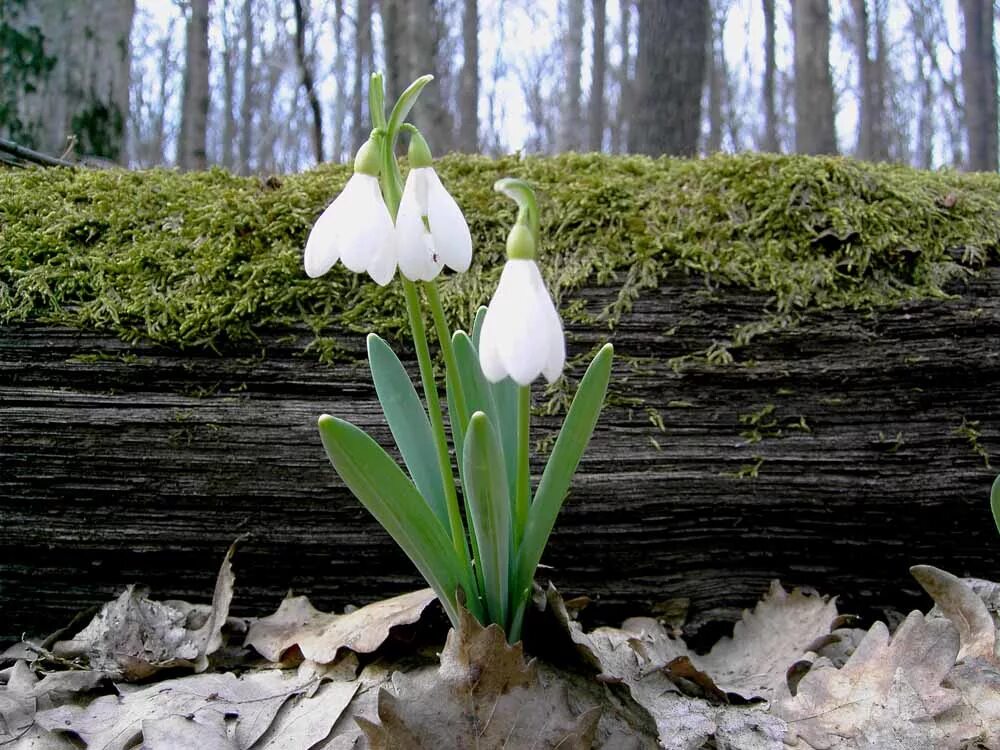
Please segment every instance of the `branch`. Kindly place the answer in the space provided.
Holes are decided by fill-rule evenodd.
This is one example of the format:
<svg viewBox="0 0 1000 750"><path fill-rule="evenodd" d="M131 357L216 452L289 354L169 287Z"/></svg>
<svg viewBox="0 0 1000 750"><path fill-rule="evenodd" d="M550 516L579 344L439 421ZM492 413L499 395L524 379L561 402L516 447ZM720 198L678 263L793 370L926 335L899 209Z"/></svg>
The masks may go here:
<svg viewBox="0 0 1000 750"><path fill-rule="evenodd" d="M19 145L15 142L0 138L0 151L26 161L44 166L52 166L75 167L74 163L66 160L50 156Z"/></svg>

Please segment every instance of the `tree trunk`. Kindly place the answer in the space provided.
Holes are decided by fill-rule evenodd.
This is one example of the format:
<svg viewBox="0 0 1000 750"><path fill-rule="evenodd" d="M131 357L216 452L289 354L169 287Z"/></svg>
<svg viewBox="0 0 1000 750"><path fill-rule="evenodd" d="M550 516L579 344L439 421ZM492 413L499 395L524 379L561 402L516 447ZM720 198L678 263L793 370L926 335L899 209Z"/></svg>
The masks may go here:
<svg viewBox="0 0 1000 750"><path fill-rule="evenodd" d="M970 170L995 172L998 168L998 135L997 72L993 30L993 3L982 0L962 0L961 6L965 28L965 43L961 55L962 73L965 107L965 118L968 136L968 166Z"/></svg>
<svg viewBox="0 0 1000 750"><path fill-rule="evenodd" d="M629 131L629 151L653 155L666 154L688 156L696 153L699 137L701 109L701 96L705 74L705 50L710 28L709 0L639 0L639 43L636 67L636 92L633 115Z"/></svg>
<svg viewBox="0 0 1000 750"><path fill-rule="evenodd" d="M705 150L710 154L721 151L724 125L723 100L727 84L727 75L724 44L725 18L725 9L717 6L713 9L710 39L706 48L708 72L708 104L709 132Z"/></svg>
<svg viewBox="0 0 1000 750"><path fill-rule="evenodd" d="M421 94L420 103L411 113L411 120L424 134L433 150L439 154L454 150L454 119L446 101L445 85L450 72L444 44L447 36L443 15L444 10L440 0L407 0L402 4L408 15L404 27L408 36L407 45L409 52L408 64L402 70L398 90L393 93L395 97L418 76L429 73L435 75L436 81L425 88Z"/></svg>
<svg viewBox="0 0 1000 750"><path fill-rule="evenodd" d="M630 34L633 0L620 0L620 23L618 31L618 44L621 58L616 77L618 88L618 97L616 110L611 129L611 152L616 153L624 153L627 149L627 134L633 96L633 84L630 72L631 63Z"/></svg>
<svg viewBox="0 0 1000 750"><path fill-rule="evenodd" d="M778 131L776 100L776 33L775 0L762 0L765 26L765 42L764 51L765 55L762 94L764 101L764 131L762 145L762 150L767 152L776 153L780 151Z"/></svg>
<svg viewBox="0 0 1000 750"><path fill-rule="evenodd" d="M227 169L232 170L234 163L234 148L236 137L236 123L234 111L235 101L237 54L238 44L227 22L225 5L220 11L223 22L222 34L223 38L223 124L221 150L221 164Z"/></svg>
<svg viewBox="0 0 1000 750"><path fill-rule="evenodd" d="M406 8L406 0L380 0L381 17L383 36L383 48L386 71L386 100L393 101L399 95L407 84L403 77L411 72L411 57L410 48L414 41L409 38L407 29L408 15ZM361 11L359 7L359 20ZM370 7L367 12L371 13Z"/></svg>
<svg viewBox="0 0 1000 750"><path fill-rule="evenodd" d="M353 93L352 100L352 152L356 153L368 138L371 125L367 122L366 93L367 76L369 72L367 65L372 49L371 22L372 4L371 0L357 0L356 9L356 26ZM383 1L383 14L390 3Z"/></svg>
<svg viewBox="0 0 1000 750"><path fill-rule="evenodd" d="M604 144L605 118L606 39L606 0L593 0L592 9L593 17L591 87L588 108L588 149L593 152L602 152Z"/></svg>
<svg viewBox="0 0 1000 750"><path fill-rule="evenodd" d="M125 132L129 110L130 38L135 6L134 0L99 0L87 3L74 3L63 0L33 0L29 2L0 2L0 27L4 27L13 52L0 54L0 134L48 154L61 155L73 141L77 153L125 163Z"/></svg>
<svg viewBox="0 0 1000 750"><path fill-rule="evenodd" d="M478 130L479 126L478 110L480 85L479 80L479 13L477 0L464 0L462 33L463 47L463 63L461 71L459 99L460 125L458 141L458 148L465 153L477 153L479 148Z"/></svg>
<svg viewBox="0 0 1000 750"><path fill-rule="evenodd" d="M880 25L880 14L876 11L873 25L867 0L852 0L855 42L858 65L858 86L860 105L858 128L857 156L868 161L885 161L889 157L885 126L885 65L883 35ZM869 40L874 35L876 56L872 57Z"/></svg>
<svg viewBox="0 0 1000 750"><path fill-rule="evenodd" d="M834 100L833 85L829 62L830 24L828 0L792 0L795 58L795 87L796 149L799 153L814 154L836 154L837 150L834 121Z"/></svg>
<svg viewBox="0 0 1000 750"><path fill-rule="evenodd" d="M566 0L565 7L567 16L565 33L562 44L563 66L563 89L557 150L561 152L579 150L582 141L581 132L583 126L581 110L581 88L584 15L584 0Z"/></svg>
<svg viewBox="0 0 1000 750"><path fill-rule="evenodd" d="M333 110L333 160L339 162L344 158L345 142L345 123L347 116L347 95L348 77L346 47L344 31L344 19L345 15L344 0L335 0L334 30L336 47L334 66L334 74L336 85L336 93Z"/></svg>
<svg viewBox="0 0 1000 750"><path fill-rule="evenodd" d="M301 74L301 82L312 116L312 127L311 131L313 151L317 164L321 164L325 161L324 152L322 118L322 114L315 86L313 73L306 49L306 30L307 22L302 0L293 0L293 5L295 24L295 50L297 63Z"/></svg>
<svg viewBox="0 0 1000 750"><path fill-rule="evenodd" d="M178 144L178 166L183 170L204 170L207 166L206 144L207 140L207 119L210 95L209 82L209 0L191 0L186 32L184 83L181 116L181 132Z"/></svg>
<svg viewBox="0 0 1000 750"><path fill-rule="evenodd" d="M254 67L253 63L255 43L254 36L253 0L244 0L242 7L242 30L243 46L242 69L242 88L240 114L240 127L238 161L239 170L242 175L249 175L254 131L253 116L255 105Z"/></svg>

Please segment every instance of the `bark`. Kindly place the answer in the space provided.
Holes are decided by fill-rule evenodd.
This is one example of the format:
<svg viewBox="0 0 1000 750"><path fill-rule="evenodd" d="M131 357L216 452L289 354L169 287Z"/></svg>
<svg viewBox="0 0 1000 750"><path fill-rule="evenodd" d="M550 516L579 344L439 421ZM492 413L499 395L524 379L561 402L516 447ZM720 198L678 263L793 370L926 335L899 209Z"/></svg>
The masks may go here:
<svg viewBox="0 0 1000 750"><path fill-rule="evenodd" d="M560 152L580 150L583 126L581 108L581 95L582 56L584 17L584 0L566 0L565 5L567 17L566 30L562 45L563 65L563 91L560 115L560 124L557 148Z"/></svg>
<svg viewBox="0 0 1000 750"><path fill-rule="evenodd" d="M383 37L383 48L386 70L386 102L394 101L403 90L407 83L402 78L410 72L411 56L410 48L413 42L408 33L407 27L409 18L406 8L406 0L380 0L381 17Z"/></svg>
<svg viewBox="0 0 1000 750"><path fill-rule="evenodd" d="M135 6L134 0L100 0L89 3L70 3L63 0L33 0L25 3L0 3L0 21L25 47L0 56L0 134L43 152L60 156L70 145L79 155L92 156L123 163L126 159L125 136L129 108L130 70L130 38Z"/></svg>
<svg viewBox="0 0 1000 750"><path fill-rule="evenodd" d="M629 131L629 148L631 152L653 155L666 154L688 156L696 152L699 137L701 117L701 96L705 74L705 50L710 28L709 0L678 0L668 3L657 0L639 0L639 44L636 65L636 88L633 114Z"/></svg>
<svg viewBox="0 0 1000 750"><path fill-rule="evenodd" d="M910 4L910 29L914 57L917 62L919 77L917 140L917 165L925 169L931 169L934 164L934 110L935 106L934 87L934 46L930 26L924 14L914 2Z"/></svg>
<svg viewBox="0 0 1000 750"><path fill-rule="evenodd" d="M344 0L335 0L334 29L336 48L334 64L334 75L336 83L336 95L334 101L333 120L334 160L340 162L344 157L346 135L345 124L347 118L348 98L347 94L348 82L347 56L346 52L347 48L344 31L344 21L345 15Z"/></svg>
<svg viewBox="0 0 1000 750"><path fill-rule="evenodd" d="M758 318L767 299L735 289L709 289L704 278L673 276L639 300L612 335L619 358L640 357L643 368L617 367L612 387L630 398L606 407L559 518L539 574L568 595L593 598L592 621L617 622L671 598L689 597L694 622L732 616L756 601L771 579L852 595L850 611L860 615L882 606L907 611L917 603L907 566L927 561L962 574L997 579L996 530L989 518L988 491L995 474L957 428L981 420L979 446L996 457L1000 441L992 416L1000 412L1000 360L991 354L1000 335L1000 268L994 263L983 275L948 287L957 297L872 312L830 311L810 314L801 326L758 338L742 354L754 367L698 365L672 371L667 359L705 346L721 332ZM219 559L236 534L253 535L237 554L236 614L259 616L271 612L289 586L328 610L422 586L414 569L334 475L316 434L315 417L324 411L352 420L386 446L392 445L364 363L323 366L300 354L310 332L262 332L262 341L218 353L126 344L93 331L70 330L34 323L0 327L0 506L5 550L0 559L0 641L53 631L82 607L104 602L125 584L144 581L159 597L208 601ZM574 325L571 340L578 353L609 337L606 327ZM589 311L599 311L619 290L593 288L579 295ZM345 334L346 356L364 358L364 337ZM761 439L755 443L747 423L769 405L773 407L756 425ZM395 343L411 373L416 371L413 355ZM537 416L537 428L551 431L557 422ZM651 424L648 413L662 416L663 428Z"/></svg>
<svg viewBox="0 0 1000 750"><path fill-rule="evenodd" d="M190 14L187 21L185 55L184 82L181 115L181 126L177 158L178 166L183 170L204 170L207 166L207 121L210 95L209 80L210 55L209 50L209 10L210 0L190 0Z"/></svg>
<svg viewBox="0 0 1000 750"><path fill-rule="evenodd" d="M631 73L631 55L630 34L633 0L620 0L620 24L618 30L618 43L621 59L617 72L616 78L618 89L618 100L611 131L611 149L613 153L621 153L627 151L627 133L633 98L633 81Z"/></svg>
<svg viewBox="0 0 1000 750"><path fill-rule="evenodd" d="M371 22L372 5L370 0L357 0L356 9L356 35L354 49L354 75L352 101L352 152L356 153L367 139L370 132L370 124L367 120L367 109L364 105L366 101L366 85L369 72L368 62L372 49ZM389 3L383 1L383 10Z"/></svg>
<svg viewBox="0 0 1000 750"><path fill-rule="evenodd" d="M997 69L993 30L993 4L982 0L962 0L961 6L965 29L965 41L961 55L962 79L965 107L965 119L968 137L968 169L975 171L998 171L998 138Z"/></svg>
<svg viewBox="0 0 1000 750"><path fill-rule="evenodd" d="M708 60L708 106L709 132L706 149L709 154L721 151L724 125L723 101L728 83L723 35L725 30L725 8L715 7L712 14L712 30L707 48Z"/></svg>
<svg viewBox="0 0 1000 750"><path fill-rule="evenodd" d="M885 161L889 157L885 126L885 67L883 34L878 13L876 12L873 24L867 0L851 0L854 18L855 46L858 63L858 87L860 103L857 154L859 158L871 161ZM875 40L875 56L871 54L869 40L873 35Z"/></svg>
<svg viewBox="0 0 1000 750"><path fill-rule="evenodd" d="M242 37L242 65L241 80L242 86L240 112L240 126L238 160L240 173L246 175L250 174L252 147L254 139L254 125L253 114L256 108L255 96L254 55L255 44L253 0L244 0L241 13Z"/></svg>
<svg viewBox="0 0 1000 750"><path fill-rule="evenodd" d="M834 100L833 85L829 62L830 24L828 0L792 0L795 59L795 89L796 149L799 153L814 154L836 154L837 150L834 122Z"/></svg>
<svg viewBox="0 0 1000 750"><path fill-rule="evenodd" d="M776 99L776 33L775 0L762 0L765 26L764 69L762 89L762 94L764 102L764 132L762 146L763 151L775 153L780 151L777 116Z"/></svg>
<svg viewBox="0 0 1000 750"><path fill-rule="evenodd" d="M391 95L396 96L418 76L429 73L435 75L435 81L423 89L419 104L411 113L410 120L422 131L434 152L441 153L454 150L454 120L446 98L446 86L449 73L449 64L444 44L447 37L443 14L444 10L440 0L407 0L401 3L401 11L405 7L406 19L403 27L406 31L407 64L399 73L402 77Z"/></svg>
<svg viewBox="0 0 1000 750"><path fill-rule="evenodd" d="M231 170L234 165L234 147L236 140L236 122L234 110L235 105L237 54L237 45L227 21L226 8L223 6L221 13L223 24L222 32L224 45L223 50L223 122L221 152L221 160L223 167Z"/></svg>
<svg viewBox="0 0 1000 750"><path fill-rule="evenodd" d="M477 153L479 149L479 139L478 135L479 123L478 111L480 83L479 78L479 12L477 0L464 0L462 33L463 49L463 62L461 72L459 97L460 127L458 137L458 146L461 151L468 153Z"/></svg>
<svg viewBox="0 0 1000 750"><path fill-rule="evenodd" d="M306 30L307 22L302 0L293 0L293 4L295 24L295 47L296 59L301 77L301 85L308 103L312 118L311 136L314 158L319 165L325 162L323 138L322 113L316 89L312 67L306 48Z"/></svg>
<svg viewBox="0 0 1000 750"><path fill-rule="evenodd" d="M592 39L592 79L588 107L588 149L593 152L602 152L604 145L605 116L606 40L606 0L593 0L592 7L593 32Z"/></svg>

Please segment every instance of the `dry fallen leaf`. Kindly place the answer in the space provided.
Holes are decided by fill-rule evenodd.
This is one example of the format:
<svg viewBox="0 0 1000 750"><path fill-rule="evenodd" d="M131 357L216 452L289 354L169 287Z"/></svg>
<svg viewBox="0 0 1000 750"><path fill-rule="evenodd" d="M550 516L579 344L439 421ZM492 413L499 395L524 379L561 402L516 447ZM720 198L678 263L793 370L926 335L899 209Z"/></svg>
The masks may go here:
<svg viewBox="0 0 1000 750"><path fill-rule="evenodd" d="M44 703L46 690L39 691L39 687L45 680L39 681L24 661L18 661L7 673L7 682L0 690L0 747L4 750L71 750L75 747L67 740L49 732L35 724L35 715L40 703Z"/></svg>
<svg viewBox="0 0 1000 750"><path fill-rule="evenodd" d="M950 742L973 738L977 732L967 725L948 721L947 712L961 703L959 692L942 684L954 664L959 648L958 633L948 620L925 618L920 612L912 612L891 638L885 624L875 623L843 668L838 669L822 657L800 681L796 695L780 701L775 707L776 713L787 721L791 730L809 746L815 749L869 747L890 750L915 747L938 748L953 747Z"/></svg>
<svg viewBox="0 0 1000 750"><path fill-rule="evenodd" d="M983 599L960 579L950 573L929 565L918 565L910 568L910 572L934 600L937 610L955 626L960 638L960 648L957 658L960 662L973 657L1000 665L996 657L997 635L995 623Z"/></svg>
<svg viewBox="0 0 1000 750"><path fill-rule="evenodd" d="M570 711L565 686L544 686L539 679L535 663L525 663L521 645L508 646L502 631L494 625L484 629L468 612L463 612L459 630L450 632L438 667L410 675L394 674L392 689L380 689L378 699L378 723L358 718L372 750L407 748L429 750L456 747L484 750L521 747L585 750L592 746L599 718L599 709L591 708L576 716Z"/></svg>
<svg viewBox="0 0 1000 750"><path fill-rule="evenodd" d="M235 542L227 552L217 577L212 606L206 611L184 603L155 601L148 598L146 589L131 585L114 601L104 605L88 625L71 639L57 642L52 649L53 655L65 659L84 658L91 669L108 673L124 680L142 680L164 668L192 667L197 671L204 671L208 665L208 657L222 645L221 633L233 594L234 579L231 567L231 560L235 550ZM192 622L192 613L196 614L198 621Z"/></svg>
<svg viewBox="0 0 1000 750"><path fill-rule="evenodd" d="M305 596L289 597L282 601L276 613L258 620L251 625L245 643L273 662L279 662L287 650L297 645L304 658L322 664L336 661L340 649L348 649L356 653L372 653L384 643L393 627L415 623L436 597L432 589L424 589L364 606L346 615L327 614L315 609Z"/></svg>
<svg viewBox="0 0 1000 750"><path fill-rule="evenodd" d="M51 731L70 733L80 738L86 746L104 750L123 750L132 746L140 739L144 722L153 722L179 715L190 717L217 714L234 718L232 738L239 750L250 748L268 729L282 705L293 696L303 692L315 684L317 678L310 673L290 674L275 670L248 673L238 678L231 673L195 675L156 683L146 687L132 689L121 695L109 695L98 698L85 707L66 705L38 713L36 719L40 726ZM211 727L213 722L205 720L205 725Z"/></svg>

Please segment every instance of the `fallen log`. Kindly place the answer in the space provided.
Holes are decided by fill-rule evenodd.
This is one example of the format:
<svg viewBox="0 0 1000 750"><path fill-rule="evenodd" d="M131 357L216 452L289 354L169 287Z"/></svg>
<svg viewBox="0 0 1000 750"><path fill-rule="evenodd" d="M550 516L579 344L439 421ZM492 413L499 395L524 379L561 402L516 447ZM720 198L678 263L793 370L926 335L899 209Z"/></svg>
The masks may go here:
<svg viewBox="0 0 1000 750"><path fill-rule="evenodd" d="M689 599L692 631L706 632L758 599L772 578L843 595L841 611L907 610L923 602L907 571L913 563L933 564L967 577L998 578L1000 544L987 505L1000 442L1000 266L992 261L980 274L950 284L951 299L914 301L867 312L845 309L807 312L792 326L770 330L737 347L727 333L759 319L765 296L678 274L640 297L611 333L595 324L570 326L571 354L581 354L610 336L618 353L612 395L557 525L541 571L567 596L590 595L594 622L665 609L666 600ZM421 586L410 563L339 482L325 457L314 424L326 411L354 421L387 446L391 443L362 356L362 337L345 337L344 363L326 366L301 353L312 334L301 329L267 331L258 343L226 346L219 351L173 348L35 321L0 327L0 511L4 541L0 558L0 641L53 630L82 608L104 602L131 581L147 583L159 598L207 599L218 560L236 534L251 534L236 558L235 613L262 615L273 610L289 587L325 609L361 603ZM598 311L615 299L616 287L587 287L576 294L587 311Z"/></svg>

